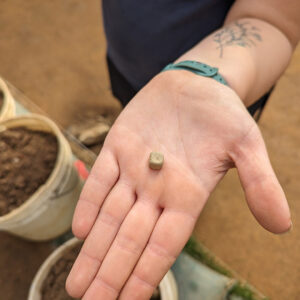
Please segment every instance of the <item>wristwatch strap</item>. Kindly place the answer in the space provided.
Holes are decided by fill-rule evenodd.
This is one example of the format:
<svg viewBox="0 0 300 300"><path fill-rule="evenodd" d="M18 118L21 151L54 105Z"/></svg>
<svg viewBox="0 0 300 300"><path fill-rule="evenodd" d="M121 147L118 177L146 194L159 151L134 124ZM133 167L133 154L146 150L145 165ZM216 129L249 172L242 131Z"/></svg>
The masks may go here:
<svg viewBox="0 0 300 300"><path fill-rule="evenodd" d="M218 68L215 68L203 63L198 62L194 61L184 61L174 64L172 63L166 66L162 71L162 72L170 70L184 70L189 71L201 76L212 78L221 83L227 86L228 86L228 84L224 78L218 73Z"/></svg>

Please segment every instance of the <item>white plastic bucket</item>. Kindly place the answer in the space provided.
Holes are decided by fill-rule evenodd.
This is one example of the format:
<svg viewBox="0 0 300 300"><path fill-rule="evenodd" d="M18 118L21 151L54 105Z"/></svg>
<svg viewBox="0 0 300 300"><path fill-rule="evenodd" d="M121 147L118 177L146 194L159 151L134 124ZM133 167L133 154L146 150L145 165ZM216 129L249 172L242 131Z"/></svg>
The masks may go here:
<svg viewBox="0 0 300 300"><path fill-rule="evenodd" d="M82 184L73 165L71 149L67 141L53 121L43 116L32 114L13 118L0 122L0 132L7 129L21 126L34 130L39 130L52 133L56 136L58 143L58 152L56 162L52 172L46 182L27 200L19 207L13 210L9 213L0 217L0 229L22 237L33 240L48 240L58 236L70 229L74 210L81 190Z"/></svg>
<svg viewBox="0 0 300 300"><path fill-rule="evenodd" d="M5 81L0 77L0 92L2 92L4 97L2 106L0 108L0 121L10 118L14 116L15 116L15 103L13 98L11 94Z"/></svg>
<svg viewBox="0 0 300 300"><path fill-rule="evenodd" d="M78 243L81 242L77 239L73 238L68 241L55 250L45 261L39 269L33 280L29 293L28 300L42 300L41 291L44 281L47 277L49 272L54 264L67 252L71 249ZM165 276L161 282L159 286L161 295L161 300L178 300L178 296L176 283L173 275L170 270Z"/></svg>
<svg viewBox="0 0 300 300"><path fill-rule="evenodd" d="M173 274L171 270L170 270L164 277L159 286L161 296L161 300L178 300L178 294L177 285Z"/></svg>

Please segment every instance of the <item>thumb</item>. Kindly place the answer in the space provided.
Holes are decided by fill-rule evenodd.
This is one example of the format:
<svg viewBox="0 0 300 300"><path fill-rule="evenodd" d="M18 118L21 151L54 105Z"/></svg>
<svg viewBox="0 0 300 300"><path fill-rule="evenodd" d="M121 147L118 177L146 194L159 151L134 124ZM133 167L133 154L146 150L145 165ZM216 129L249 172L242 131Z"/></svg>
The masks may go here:
<svg viewBox="0 0 300 300"><path fill-rule="evenodd" d="M285 195L281 186L278 181L270 162L264 142L258 127L255 125L239 145L235 145L235 149L231 154L231 156L234 161L238 171L239 177L245 193L247 202L250 209L257 220L264 228L274 233L283 233L289 230L292 226L289 208Z"/></svg>

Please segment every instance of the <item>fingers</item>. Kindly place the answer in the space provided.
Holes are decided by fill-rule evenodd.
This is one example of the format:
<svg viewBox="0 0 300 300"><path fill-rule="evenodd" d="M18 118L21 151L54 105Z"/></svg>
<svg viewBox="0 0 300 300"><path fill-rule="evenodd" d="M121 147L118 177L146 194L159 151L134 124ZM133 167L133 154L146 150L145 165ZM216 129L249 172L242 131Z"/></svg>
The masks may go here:
<svg viewBox="0 0 300 300"><path fill-rule="evenodd" d="M116 182L119 176L119 167L113 153L103 148L94 165L85 185L83 189L75 210L72 227L74 235L81 239L85 238L91 229L95 221L101 206L103 202Z"/></svg>
<svg viewBox="0 0 300 300"><path fill-rule="evenodd" d="M238 150L231 156L235 162L246 197L248 205L258 222L266 229L274 233L281 233L289 230L291 226L290 213L287 201L283 191L273 170L268 157L264 142L258 130L253 130L241 145L238 146Z"/></svg>
<svg viewBox="0 0 300 300"><path fill-rule="evenodd" d="M113 295L104 299L109 300L115 299L116 295L118 295L134 268L147 243L161 212L159 208L154 206L148 201L138 200L124 221L114 241L101 266L96 278L88 289L83 298L84 299L100 299L96 296L104 294L108 287L115 292Z"/></svg>
<svg viewBox="0 0 300 300"><path fill-rule="evenodd" d="M66 287L71 296L78 298L81 297L94 279L103 260L113 241L119 230L120 226L136 200L135 191L127 184L120 180L115 186L107 198L102 207L96 222L85 241L80 253L74 264L67 281Z"/></svg>
<svg viewBox="0 0 300 300"><path fill-rule="evenodd" d="M121 300L125 300L129 299L134 300L145 300L150 298L155 288L172 265L186 243L193 230L196 220L194 217L186 213L165 209L158 221L147 246L139 260L131 276L124 287L119 298Z"/></svg>

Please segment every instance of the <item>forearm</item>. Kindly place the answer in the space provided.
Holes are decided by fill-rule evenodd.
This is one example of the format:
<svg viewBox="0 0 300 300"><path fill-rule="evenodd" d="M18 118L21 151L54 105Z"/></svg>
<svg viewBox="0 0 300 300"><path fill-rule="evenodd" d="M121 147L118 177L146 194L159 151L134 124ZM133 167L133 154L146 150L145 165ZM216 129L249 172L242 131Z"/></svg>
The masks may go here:
<svg viewBox="0 0 300 300"><path fill-rule="evenodd" d="M251 104L271 88L286 68L293 52L293 46L289 38L280 30L275 26L266 21L253 18L237 18L229 15L228 23L225 22L225 26L213 33L177 60L197 60L219 68L220 73L240 97L247 106Z"/></svg>

